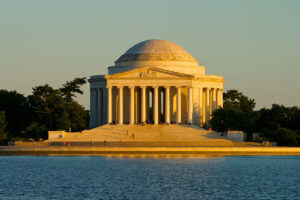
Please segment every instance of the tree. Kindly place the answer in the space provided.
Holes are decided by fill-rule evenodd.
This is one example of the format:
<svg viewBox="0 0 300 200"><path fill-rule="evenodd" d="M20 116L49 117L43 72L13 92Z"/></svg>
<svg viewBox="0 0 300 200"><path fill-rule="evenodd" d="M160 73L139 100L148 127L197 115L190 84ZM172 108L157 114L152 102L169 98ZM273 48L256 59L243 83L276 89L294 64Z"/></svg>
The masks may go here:
<svg viewBox="0 0 300 200"><path fill-rule="evenodd" d="M229 128L232 130L241 130L247 133L250 138L250 133L254 132L253 131L255 122L255 117L256 115L253 110L255 106L255 100L248 97L244 95L236 90L229 90L223 94L224 101L223 108L219 109L214 112L212 116L211 123L212 128L219 131L223 131Z"/></svg>
<svg viewBox="0 0 300 200"><path fill-rule="evenodd" d="M0 90L0 111L3 110L6 116L4 118L2 112L0 118L3 128L2 120L6 118L5 123L6 127L5 128L6 133L10 139L23 138L47 138L47 132L50 130L69 130L70 127L75 131L80 131L86 127L89 120L89 112L86 110L74 100L75 94L84 94L80 87L86 83L86 78L76 78L72 81L67 81L61 88L57 89L52 88L51 86L47 84L40 86L34 87L31 95L25 96L14 91ZM1 128L0 132L5 129Z"/></svg>
<svg viewBox="0 0 300 200"><path fill-rule="evenodd" d="M0 111L0 143L5 141L7 139L6 130L5 132L6 126L5 113L4 111Z"/></svg>
<svg viewBox="0 0 300 200"><path fill-rule="evenodd" d="M288 116L289 117L289 121L287 127L287 128L300 131L300 108L296 106L294 106L290 108L290 112Z"/></svg>
<svg viewBox="0 0 300 200"><path fill-rule="evenodd" d="M75 79L71 81L67 81L60 89L61 92L63 97L66 102L71 102L73 99L73 97L76 97L75 93L83 94L83 92L80 87L86 83L86 77L83 78L75 78Z"/></svg>
<svg viewBox="0 0 300 200"><path fill-rule="evenodd" d="M262 128L261 133L265 140L276 142L277 142L277 145L282 146L295 146L299 145L299 141L298 143L299 137L296 132L296 131L280 127L280 126L281 125L277 124L272 128Z"/></svg>
<svg viewBox="0 0 300 200"><path fill-rule="evenodd" d="M26 129L22 131L20 136L24 138L36 138L34 139L42 138L46 138L47 136L47 132L50 130L45 125L39 122L33 121Z"/></svg>
<svg viewBox="0 0 300 200"><path fill-rule="evenodd" d="M29 105L25 96L15 91L0 90L0 110L5 111L6 123L6 131L9 138L13 137L17 137L19 133L29 125L31 120L31 117L29 113Z"/></svg>
<svg viewBox="0 0 300 200"><path fill-rule="evenodd" d="M257 112L259 115L257 118L256 123L257 129L266 140L275 141L279 145L286 145L291 146L300 145L300 127L299 123L300 119L300 108L296 107L297 106L291 107L286 107L282 105L273 104L271 109L262 108Z"/></svg>
<svg viewBox="0 0 300 200"><path fill-rule="evenodd" d="M259 115L259 117L257 125L258 125L260 129L264 127L270 128L274 128L274 124L278 124L282 127L293 130L299 130L300 128L300 123L299 125L300 117L300 108L296 107L297 106L291 107L286 107L282 105L274 104L273 104L271 108L272 109L269 109L263 108L258 111Z"/></svg>
<svg viewBox="0 0 300 200"><path fill-rule="evenodd" d="M0 134L5 134L6 132L5 133L6 124L5 115L5 111L0 111Z"/></svg>
<svg viewBox="0 0 300 200"><path fill-rule="evenodd" d="M234 110L240 113L248 113L252 112L256 104L254 99L252 99L244 95L240 92L237 90L229 90L223 94L224 103L223 104L223 108L226 110Z"/></svg>
<svg viewBox="0 0 300 200"><path fill-rule="evenodd" d="M59 90L55 90L51 86L47 85L35 87L33 89L33 94L28 96L28 101L30 106L30 110L32 117L32 122L23 133L28 137L30 136L33 137L38 137L47 138L47 131L52 130L68 130L70 126L69 116L67 110L67 105L62 96ZM36 132L36 134L32 133Z"/></svg>
<svg viewBox="0 0 300 200"><path fill-rule="evenodd" d="M296 107L286 107L282 105L274 104L272 105L271 109L263 108L258 111L254 111L255 101L245 96L236 90L228 90L224 95L224 107L215 111L212 118L211 123L212 127L216 130L221 131L227 130L229 128L232 130L241 130L247 133L248 139L251 139L252 132L259 132L260 134L265 140L277 142L278 145L291 146L300 145L300 108Z"/></svg>
<svg viewBox="0 0 300 200"><path fill-rule="evenodd" d="M88 111L84 109L84 107L79 104L75 101L72 101L68 103L66 108L68 115L69 113L70 126L72 131L80 131L87 127L89 120L89 113Z"/></svg>
<svg viewBox="0 0 300 200"><path fill-rule="evenodd" d="M297 135L295 131L288 129L284 128L280 128L276 135L276 140L278 145L281 146L296 146L297 144Z"/></svg>
<svg viewBox="0 0 300 200"><path fill-rule="evenodd" d="M85 110L83 106L79 105L72 97L76 97L75 93L82 94L83 94L83 92L80 87L86 83L86 79L85 77L83 78L75 78L75 79L71 81L67 81L59 90L60 90L61 94L64 99L66 103L66 108L69 115L70 125L71 130L74 131L80 131L87 127L89 120L89 111Z"/></svg>

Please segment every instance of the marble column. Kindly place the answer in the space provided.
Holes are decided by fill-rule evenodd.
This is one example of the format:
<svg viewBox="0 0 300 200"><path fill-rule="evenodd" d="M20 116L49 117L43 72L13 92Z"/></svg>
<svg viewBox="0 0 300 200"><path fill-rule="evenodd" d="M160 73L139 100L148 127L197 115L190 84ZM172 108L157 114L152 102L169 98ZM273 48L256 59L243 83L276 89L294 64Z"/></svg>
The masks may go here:
<svg viewBox="0 0 300 200"><path fill-rule="evenodd" d="M103 91L103 124L106 124L107 122L107 111L108 113L107 106L107 90L104 86Z"/></svg>
<svg viewBox="0 0 300 200"><path fill-rule="evenodd" d="M99 98L100 100L99 88L97 88L95 89L96 95L95 110L96 111L95 116L95 126L99 124L100 114L99 112L100 108L100 103Z"/></svg>
<svg viewBox="0 0 300 200"><path fill-rule="evenodd" d="M161 113L161 106L162 108L161 99L161 88L158 87L158 121L160 121L161 117L160 119Z"/></svg>
<svg viewBox="0 0 300 200"><path fill-rule="evenodd" d="M142 93L141 96L141 123L142 123L146 122L146 88L145 86L141 86Z"/></svg>
<svg viewBox="0 0 300 200"><path fill-rule="evenodd" d="M92 90L90 87L90 123L89 127L93 126L92 125L92 112L93 98Z"/></svg>
<svg viewBox="0 0 300 200"><path fill-rule="evenodd" d="M158 86L154 87L154 96L153 111L154 124L158 124L158 87L156 87Z"/></svg>
<svg viewBox="0 0 300 200"><path fill-rule="evenodd" d="M111 124L112 122L112 87L108 87L108 103L107 101L108 105L108 124Z"/></svg>
<svg viewBox="0 0 300 200"><path fill-rule="evenodd" d="M217 93L217 88L213 88L212 93L212 110L215 111L217 107L216 105L217 101L216 103L217 99L216 97Z"/></svg>
<svg viewBox="0 0 300 200"><path fill-rule="evenodd" d="M206 124L208 124L210 117L210 88L207 88L206 91Z"/></svg>
<svg viewBox="0 0 300 200"><path fill-rule="evenodd" d="M200 127L203 123L203 89L201 86L199 89L199 113L198 111L199 115L199 121Z"/></svg>
<svg viewBox="0 0 300 200"><path fill-rule="evenodd" d="M93 89L93 126L94 128L97 124L97 89L95 89L97 88Z"/></svg>
<svg viewBox="0 0 300 200"><path fill-rule="evenodd" d="M96 90L96 98L95 109L96 107L95 111L96 109L95 118L95 125L98 125L100 120L99 121L100 117L100 111L99 113L100 109L100 99L99 101L100 97L99 88L94 89Z"/></svg>
<svg viewBox="0 0 300 200"><path fill-rule="evenodd" d="M104 108L103 110L104 106L103 99L104 94L102 93L104 93L104 89L102 88L100 88L99 91L100 94L99 97L100 95L99 100L100 100L99 103L100 107L99 111L100 115L100 124L104 124Z"/></svg>
<svg viewBox="0 0 300 200"><path fill-rule="evenodd" d="M123 86L119 86L118 89L119 87L119 123L120 125L123 124Z"/></svg>
<svg viewBox="0 0 300 200"><path fill-rule="evenodd" d="M134 108L134 89L135 89L132 85L130 88L130 123L131 125L134 124L134 113L135 115Z"/></svg>
<svg viewBox="0 0 300 200"><path fill-rule="evenodd" d="M165 87L165 122L166 124L170 124L170 87Z"/></svg>
<svg viewBox="0 0 300 200"><path fill-rule="evenodd" d="M177 118L177 124L180 124L181 122L181 87L177 87L177 114L176 112L177 116L176 116Z"/></svg>
<svg viewBox="0 0 300 200"><path fill-rule="evenodd" d="M93 121L92 123L92 119L93 105L93 92L91 91L93 91L90 87L90 120L89 127L92 127Z"/></svg>
<svg viewBox="0 0 300 200"><path fill-rule="evenodd" d="M192 87L189 87L188 90L188 124L192 124L193 120L193 104L192 91Z"/></svg>
<svg viewBox="0 0 300 200"><path fill-rule="evenodd" d="M218 87L217 92L217 108L220 108L221 101L220 97L221 99L221 92L219 91L221 91Z"/></svg>

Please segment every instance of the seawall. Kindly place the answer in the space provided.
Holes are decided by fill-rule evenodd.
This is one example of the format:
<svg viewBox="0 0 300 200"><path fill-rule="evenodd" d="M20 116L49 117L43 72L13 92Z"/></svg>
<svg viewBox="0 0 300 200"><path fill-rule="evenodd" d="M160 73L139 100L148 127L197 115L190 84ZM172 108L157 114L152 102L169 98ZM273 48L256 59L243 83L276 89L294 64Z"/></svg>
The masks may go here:
<svg viewBox="0 0 300 200"><path fill-rule="evenodd" d="M128 155L221 155L219 156L226 155L300 155L300 147L68 147L38 146L34 147L30 146L2 146L0 149L0 155L101 155L105 156Z"/></svg>

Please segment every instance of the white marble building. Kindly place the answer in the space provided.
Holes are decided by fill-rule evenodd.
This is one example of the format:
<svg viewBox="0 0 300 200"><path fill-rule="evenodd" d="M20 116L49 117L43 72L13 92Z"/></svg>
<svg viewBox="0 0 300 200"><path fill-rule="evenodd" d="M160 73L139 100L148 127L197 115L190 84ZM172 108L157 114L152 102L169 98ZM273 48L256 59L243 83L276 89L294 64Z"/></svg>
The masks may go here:
<svg viewBox="0 0 300 200"><path fill-rule="evenodd" d="M135 45L128 50L116 61L114 66L108 67L108 75L99 75L91 76L89 80L90 84L90 128L95 127L105 124L128 124L151 123L156 124L163 123L167 124L172 123L192 123L201 126L208 123L212 112L217 108L223 106L223 84L225 81L222 76L210 75L205 75L205 66L199 66L198 62L186 51L178 45L170 41L154 39L156 40L146 40Z"/></svg>

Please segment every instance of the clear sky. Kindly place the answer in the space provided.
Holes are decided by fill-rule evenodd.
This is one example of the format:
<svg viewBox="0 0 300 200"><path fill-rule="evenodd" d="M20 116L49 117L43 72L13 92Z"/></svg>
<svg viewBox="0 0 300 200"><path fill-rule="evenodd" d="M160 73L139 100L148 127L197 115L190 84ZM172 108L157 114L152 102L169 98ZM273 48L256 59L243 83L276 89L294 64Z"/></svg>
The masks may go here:
<svg viewBox="0 0 300 200"><path fill-rule="evenodd" d="M280 1L272 0L209 0L205 1L195 0L149 0L123 1L109 0L105 1L95 0L53 0L49 1L33 0L20 1L14 0L0 0L0 88L4 89L15 90L26 95L30 94L33 86L49 83L54 87L58 87L66 81L74 78L107 73L107 66L111 66L118 57L134 44L147 39L165 39L176 43L183 47L199 61L200 65L205 65L207 74L222 75L226 80L225 89L237 89L257 101L257 108L270 107L272 103L283 104L289 106L295 105L300 106L300 0L284 0ZM78 101L88 108L89 102L88 83L84 88L85 94L78 97Z"/></svg>

